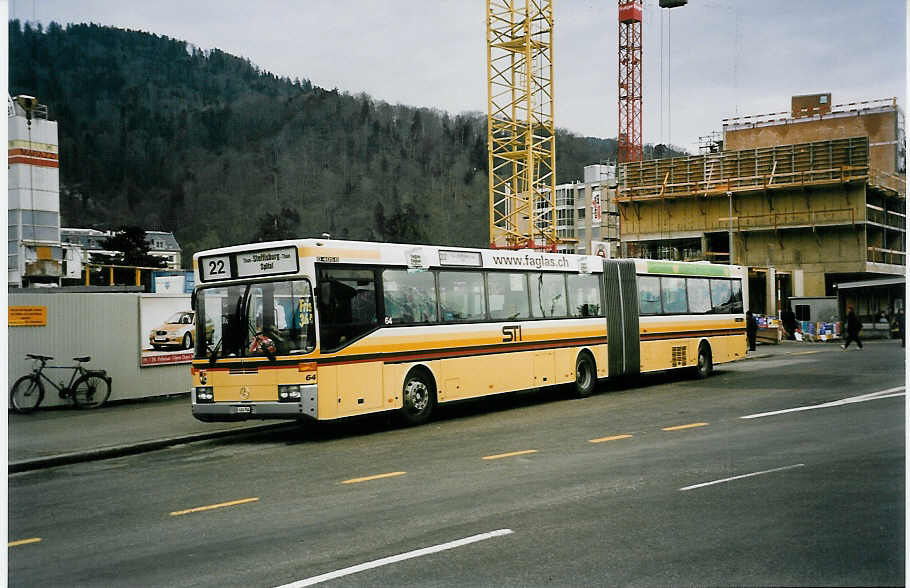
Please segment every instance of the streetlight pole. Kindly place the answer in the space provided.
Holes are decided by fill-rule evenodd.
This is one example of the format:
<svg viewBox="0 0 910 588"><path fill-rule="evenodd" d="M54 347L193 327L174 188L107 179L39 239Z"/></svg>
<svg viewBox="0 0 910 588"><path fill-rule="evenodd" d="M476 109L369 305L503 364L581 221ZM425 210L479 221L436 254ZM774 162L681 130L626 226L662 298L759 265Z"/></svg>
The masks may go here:
<svg viewBox="0 0 910 588"><path fill-rule="evenodd" d="M728 232L728 241L729 255L728 262L731 266L733 263L734 244L733 239L733 218L732 195L732 191L727 191L728 201L728 221L729 225Z"/></svg>

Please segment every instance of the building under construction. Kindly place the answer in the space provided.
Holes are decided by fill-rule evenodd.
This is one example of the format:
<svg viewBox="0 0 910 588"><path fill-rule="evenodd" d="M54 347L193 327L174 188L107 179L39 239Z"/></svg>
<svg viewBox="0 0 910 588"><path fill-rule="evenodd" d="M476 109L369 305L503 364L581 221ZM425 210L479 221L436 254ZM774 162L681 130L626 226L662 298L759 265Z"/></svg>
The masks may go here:
<svg viewBox="0 0 910 588"><path fill-rule="evenodd" d="M905 162L902 114L894 99L831 106L831 94L792 97L791 111L723 120L722 149L696 156L625 163L620 166L616 202L620 217L623 256L683 260L705 260L750 266L750 308L756 312L773 314L792 296L833 296L838 283L904 274L906 265Z"/></svg>

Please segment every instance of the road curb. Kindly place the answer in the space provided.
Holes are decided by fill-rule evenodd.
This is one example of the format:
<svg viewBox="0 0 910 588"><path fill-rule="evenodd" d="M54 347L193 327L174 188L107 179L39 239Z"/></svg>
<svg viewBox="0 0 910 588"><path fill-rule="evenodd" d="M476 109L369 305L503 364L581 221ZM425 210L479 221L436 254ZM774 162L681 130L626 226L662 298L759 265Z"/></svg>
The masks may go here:
<svg viewBox="0 0 910 588"><path fill-rule="evenodd" d="M272 423L244 428L192 434L115 446L36 458L11 462L8 467L8 473L12 474L65 465L101 460L154 451L176 445L226 437L247 435L285 428L295 428L297 424L279 423Z"/></svg>

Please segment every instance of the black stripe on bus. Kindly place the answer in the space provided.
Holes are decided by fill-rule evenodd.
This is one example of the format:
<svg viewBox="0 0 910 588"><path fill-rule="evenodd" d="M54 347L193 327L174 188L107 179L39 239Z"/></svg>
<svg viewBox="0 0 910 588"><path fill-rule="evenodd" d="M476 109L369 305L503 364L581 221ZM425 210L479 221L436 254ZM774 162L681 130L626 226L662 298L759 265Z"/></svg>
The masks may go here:
<svg viewBox="0 0 910 588"><path fill-rule="evenodd" d="M301 357L297 359L281 359L271 362L250 361L254 358L245 358L243 369L268 369L293 366L308 362L324 366L373 361L382 361L389 364L406 363L420 359L439 359L487 355L516 352L600 344L606 344L607 337L596 337L543 341L531 341L514 344L493 344L456 348L448 348L417 351L412 350L404 351L316 358L308 357ZM214 366L198 364L194 364L194 368L210 371L227 371L231 369L241 369L240 362L230 364L218 364Z"/></svg>
<svg viewBox="0 0 910 588"><path fill-rule="evenodd" d="M448 348L417 351L411 350L407 351L349 355L333 357L282 359L267 363L265 358L243 358L243 369L270 369L293 366L302 363L309 362L324 366L380 361L390 364L406 363L418 360L437 359L490 355L515 352L564 348L607 343L607 337L590 337L574 339L539 341L532 341L509 344L493 344L456 348ZM642 333L640 337L641 341L650 341L691 338L741 335L745 333L745 328L650 333ZM240 361L229 365L219 364L214 365L195 363L194 369L204 369L210 371L226 371L232 369L241 369Z"/></svg>
<svg viewBox="0 0 910 588"><path fill-rule="evenodd" d="M729 336L745 334L745 328L735 328L733 329L699 330L650 333L642 333L639 338L643 341L647 341L673 339L679 339L703 337Z"/></svg>

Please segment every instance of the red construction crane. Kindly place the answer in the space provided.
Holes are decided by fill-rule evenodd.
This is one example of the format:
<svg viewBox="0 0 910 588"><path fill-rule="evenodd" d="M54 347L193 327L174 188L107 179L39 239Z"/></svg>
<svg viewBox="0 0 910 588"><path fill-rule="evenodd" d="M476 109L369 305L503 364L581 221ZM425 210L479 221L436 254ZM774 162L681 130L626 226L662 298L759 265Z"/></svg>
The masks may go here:
<svg viewBox="0 0 910 588"><path fill-rule="evenodd" d="M618 0L619 29L618 40L618 97L618 159L619 163L642 160L642 4L641 0Z"/></svg>

